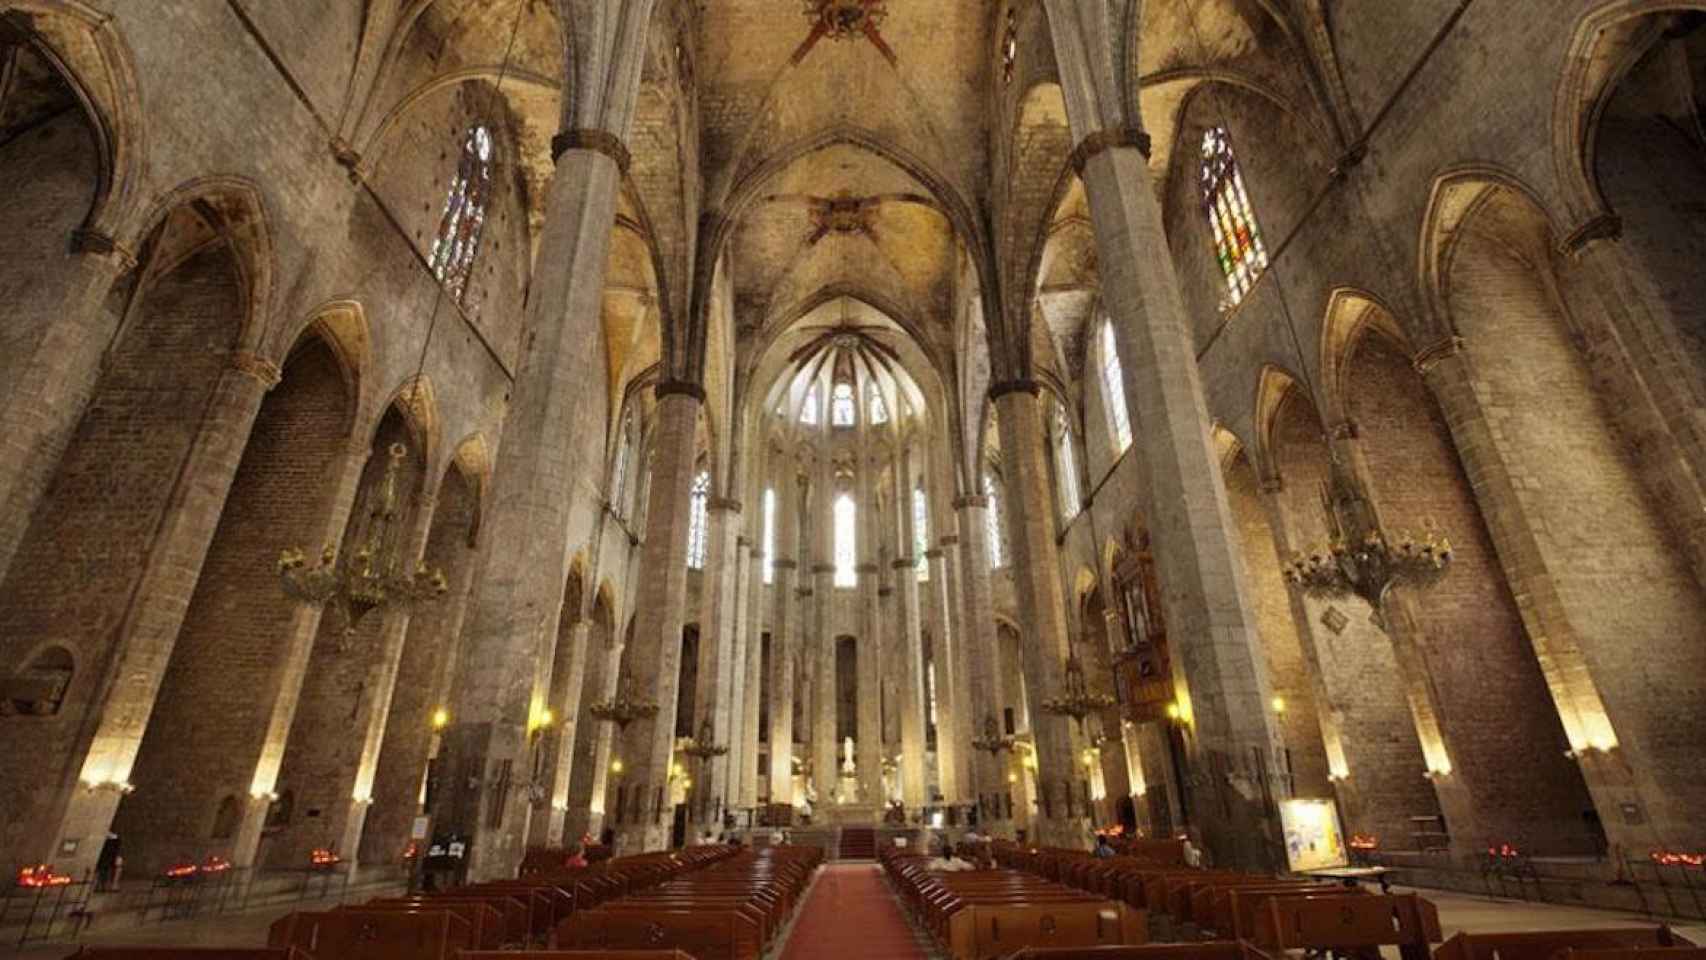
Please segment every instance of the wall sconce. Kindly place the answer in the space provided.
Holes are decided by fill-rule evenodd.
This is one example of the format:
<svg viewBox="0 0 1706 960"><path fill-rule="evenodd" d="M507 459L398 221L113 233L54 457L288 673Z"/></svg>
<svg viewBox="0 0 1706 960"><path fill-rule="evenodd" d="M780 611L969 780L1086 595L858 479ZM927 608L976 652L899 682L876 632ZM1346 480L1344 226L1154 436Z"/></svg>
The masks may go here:
<svg viewBox="0 0 1706 960"><path fill-rule="evenodd" d="M108 790L114 791L123 797L135 792L135 786L128 781L112 780L93 781L84 780L80 783L86 791L93 793Z"/></svg>
<svg viewBox="0 0 1706 960"><path fill-rule="evenodd" d="M1282 696L1274 696L1271 702L1273 712L1279 715L1283 715L1287 709L1287 702Z"/></svg>
<svg viewBox="0 0 1706 960"><path fill-rule="evenodd" d="M610 763L610 771L614 774L620 775L624 769L624 762L619 758L614 758Z"/></svg>
<svg viewBox="0 0 1706 960"><path fill-rule="evenodd" d="M433 712L430 722L432 729L436 731L444 729L448 725L450 718L449 712L444 708L440 707Z"/></svg>

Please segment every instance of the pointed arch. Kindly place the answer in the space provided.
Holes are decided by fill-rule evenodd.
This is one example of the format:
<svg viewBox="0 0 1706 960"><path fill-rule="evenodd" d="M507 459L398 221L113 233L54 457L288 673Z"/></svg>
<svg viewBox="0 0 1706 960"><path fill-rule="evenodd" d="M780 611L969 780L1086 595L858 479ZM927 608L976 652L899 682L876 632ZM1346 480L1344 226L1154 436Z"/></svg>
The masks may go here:
<svg viewBox="0 0 1706 960"><path fill-rule="evenodd" d="M411 377L394 390L386 405L386 410L395 405L403 417L411 436L419 446L421 459L424 464L433 464L441 445L442 423L433 382L429 375L422 374Z"/></svg>
<svg viewBox="0 0 1706 960"><path fill-rule="evenodd" d="M1345 380L1347 362L1354 345L1366 328L1372 326L1409 351L1410 336L1399 327L1395 314L1376 296L1360 288L1338 287L1330 293L1319 339L1320 355L1318 364L1321 380L1321 398L1311 398L1311 404L1318 402L1327 408L1321 412L1324 424L1340 422L1347 417Z"/></svg>
<svg viewBox="0 0 1706 960"><path fill-rule="evenodd" d="M1291 371L1271 363L1263 365L1257 379L1252 410L1256 442L1252 452L1252 464L1257 469L1259 479L1264 482L1279 478L1273 450L1272 432L1282 407L1287 399L1299 385L1299 380ZM1235 451L1227 456L1227 462L1235 455Z"/></svg>
<svg viewBox="0 0 1706 960"><path fill-rule="evenodd" d="M272 312L277 256L263 192L259 185L243 176L211 175L189 179L153 202L144 215L135 220L133 231L118 237L120 246L138 251L174 212L193 204L198 214L208 220L210 229L220 230L233 255L248 313L241 326L237 348L262 352L261 345Z"/></svg>

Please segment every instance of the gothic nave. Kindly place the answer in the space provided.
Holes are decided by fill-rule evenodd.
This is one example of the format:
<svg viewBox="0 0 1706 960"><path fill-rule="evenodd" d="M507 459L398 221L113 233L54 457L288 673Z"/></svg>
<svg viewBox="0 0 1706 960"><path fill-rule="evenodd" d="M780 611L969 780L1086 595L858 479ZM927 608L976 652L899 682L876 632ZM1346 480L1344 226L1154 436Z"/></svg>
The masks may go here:
<svg viewBox="0 0 1706 960"><path fill-rule="evenodd" d="M1088 851L1095 837L1187 839L1204 866L1272 874L1347 863L1389 867L1406 887L1492 894L1491 877L1519 876L1523 897L1705 920L1706 778L1706 271L1706 1L1685 0L0 0L0 868L100 887L113 912L180 867L274 893L330 871L355 888L400 884L438 857L469 882L514 878L529 849L636 856L721 838L822 848L834 860L976 836Z"/></svg>

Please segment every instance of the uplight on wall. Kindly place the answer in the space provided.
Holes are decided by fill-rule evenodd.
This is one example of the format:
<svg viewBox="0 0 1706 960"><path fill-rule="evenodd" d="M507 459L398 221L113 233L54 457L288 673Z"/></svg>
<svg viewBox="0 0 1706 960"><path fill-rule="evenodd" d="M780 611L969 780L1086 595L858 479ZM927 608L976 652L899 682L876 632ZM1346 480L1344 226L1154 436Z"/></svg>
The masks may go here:
<svg viewBox="0 0 1706 960"><path fill-rule="evenodd" d="M450 718L449 712L442 707L435 710L432 715L430 721L432 729L437 730L442 730L448 725Z"/></svg>
<svg viewBox="0 0 1706 960"><path fill-rule="evenodd" d="M1282 696L1276 696L1272 698L1271 705L1275 714L1283 715L1287 709L1287 702Z"/></svg>

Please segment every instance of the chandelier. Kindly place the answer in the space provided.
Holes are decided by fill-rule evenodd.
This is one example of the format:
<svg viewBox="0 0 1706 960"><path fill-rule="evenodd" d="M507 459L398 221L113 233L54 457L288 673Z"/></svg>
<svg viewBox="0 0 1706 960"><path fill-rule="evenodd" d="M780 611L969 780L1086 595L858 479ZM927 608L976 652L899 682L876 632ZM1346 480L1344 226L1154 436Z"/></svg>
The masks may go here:
<svg viewBox="0 0 1706 960"><path fill-rule="evenodd" d="M1042 711L1056 715L1070 717L1076 721L1082 729L1085 718L1095 712L1114 706L1116 702L1115 698L1106 694L1096 694L1089 691L1082 667L1074 653L1067 658L1062 685L1065 691L1062 696L1047 699L1042 702Z"/></svg>
<svg viewBox="0 0 1706 960"><path fill-rule="evenodd" d="M1328 543L1314 545L1306 555L1298 554L1282 568L1285 578L1294 589L1314 598L1358 597L1374 608L1377 623L1383 624L1379 612L1388 591L1395 586L1431 587L1448 571L1453 557L1451 543L1436 533L1430 521L1424 521L1425 532L1420 540L1405 531L1393 537L1383 530L1337 457L1330 458L1329 480L1321 486L1321 499L1328 530Z"/></svg>
<svg viewBox="0 0 1706 960"><path fill-rule="evenodd" d="M388 447L389 460L372 507L365 540L340 562L335 546L325 546L316 565L309 567L303 550L293 547L282 551L276 564L285 594L305 604L336 607L342 617L346 642L366 613L383 606L409 607L441 597L449 588L442 570L429 569L423 560L410 569L401 555L404 538L398 522L398 475L408 450L399 442Z"/></svg>
<svg viewBox="0 0 1706 960"><path fill-rule="evenodd" d="M990 753L992 758L998 753L1013 749L1015 738L1009 735L1005 736L1000 734L996 720L992 714L986 714L982 727L982 735L971 740L971 746L975 749Z"/></svg>
<svg viewBox="0 0 1706 960"><path fill-rule="evenodd" d="M711 720L707 717L701 724L697 737L689 739L681 748L682 753L702 761L727 754L729 747L715 743Z"/></svg>
<svg viewBox="0 0 1706 960"><path fill-rule="evenodd" d="M803 11L805 16L819 23L824 31L833 39L841 40L850 39L878 27L887 16L886 0L804 0Z"/></svg>
<svg viewBox="0 0 1706 960"><path fill-rule="evenodd" d="M639 699L635 693L632 674L627 674L621 679L616 697L593 704L589 709L590 714L598 720L613 724L624 731L632 721L651 718L658 713L659 707L655 702Z"/></svg>

